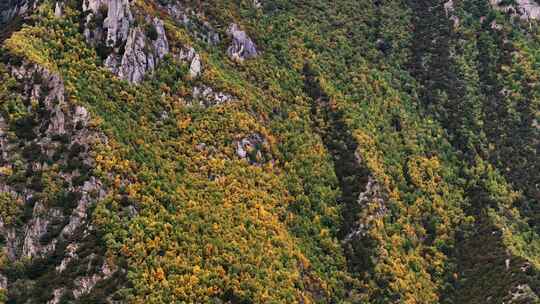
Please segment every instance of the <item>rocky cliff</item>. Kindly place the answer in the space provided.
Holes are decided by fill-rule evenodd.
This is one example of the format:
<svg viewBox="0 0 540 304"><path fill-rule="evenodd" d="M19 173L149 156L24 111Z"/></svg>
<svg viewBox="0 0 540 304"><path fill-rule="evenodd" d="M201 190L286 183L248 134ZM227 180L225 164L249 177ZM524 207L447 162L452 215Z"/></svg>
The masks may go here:
<svg viewBox="0 0 540 304"><path fill-rule="evenodd" d="M0 225L5 244L4 251L7 266L2 273L5 288L9 291L10 297L22 302L28 301L31 294L40 294L40 299L49 303L59 303L62 298L78 299L89 293L98 282L112 277L118 268L103 259L103 251L95 247L95 229L92 225L89 215L90 208L107 195L107 188L100 179L91 174L96 162L92 157L94 147L108 142L106 136L91 126L91 116L85 107L74 104L67 99L63 80L59 75L41 66L28 62L6 65L2 72L4 81L19 88L15 93L11 94L0 125L1 151L0 166L2 170L1 182L3 211Z"/></svg>

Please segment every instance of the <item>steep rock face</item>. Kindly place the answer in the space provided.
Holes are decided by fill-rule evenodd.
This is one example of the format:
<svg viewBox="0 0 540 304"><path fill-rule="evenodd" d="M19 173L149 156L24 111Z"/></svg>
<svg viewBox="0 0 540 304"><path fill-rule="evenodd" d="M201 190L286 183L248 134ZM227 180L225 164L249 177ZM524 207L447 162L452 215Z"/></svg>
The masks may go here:
<svg viewBox="0 0 540 304"><path fill-rule="evenodd" d="M109 65L108 66L114 71L118 70L118 76L131 82L140 82L143 78L147 70L153 70L155 67L155 61L153 56L148 56L145 52L146 38L141 29L137 28L131 31L126 44L126 50L122 57L120 65L117 69L113 64L116 63L108 59Z"/></svg>
<svg viewBox="0 0 540 304"><path fill-rule="evenodd" d="M534 1L535 0L517 0L518 7L520 8L521 14L524 18L529 19L540 19L540 5L539 3Z"/></svg>
<svg viewBox="0 0 540 304"><path fill-rule="evenodd" d="M83 11L89 12L86 21L84 32L87 42L97 47L100 52L108 52L104 64L116 75L135 84L141 82L146 74L152 72L158 63L169 51L169 46L162 21L158 18L148 18L146 31L142 26L134 26L133 17L130 6L130 0L86 0L83 4Z"/></svg>
<svg viewBox="0 0 540 304"><path fill-rule="evenodd" d="M514 288L510 292L509 298L510 298L506 303L510 304L525 303L536 303L540 302L540 298L534 292L528 284L520 284Z"/></svg>
<svg viewBox="0 0 540 304"><path fill-rule="evenodd" d="M37 7L38 1L34 0L5 0L0 3L0 24L7 23L12 20L16 16L20 16L24 15Z"/></svg>
<svg viewBox="0 0 540 304"><path fill-rule="evenodd" d="M239 26L233 23L229 27L227 33L232 39L232 44L228 47L227 53L230 58L238 62L242 62L247 59L255 58L258 54L255 44L253 42L246 33L245 31L240 30Z"/></svg>
<svg viewBox="0 0 540 304"><path fill-rule="evenodd" d="M130 31L125 47L125 51L121 59L119 66L114 66L118 61L112 57L107 58L108 67L114 72L117 72L118 76L133 83L137 83L141 82L146 74L152 72L155 68L157 64L165 55L169 53L169 47L162 21L158 18L154 18L151 23L155 30L156 36L153 40L147 36L140 27L135 28Z"/></svg>
<svg viewBox="0 0 540 304"><path fill-rule="evenodd" d="M87 42L97 48L104 58L104 65L115 74L121 78L135 84L141 82L145 76L153 72L163 57L171 52L162 19L147 17L144 25L135 26L133 14L130 7L130 0L85 0L83 4L83 11L88 12L84 32ZM187 27L195 36L211 45L216 45L220 40L219 35L207 21L200 21L194 12L175 3L163 7L175 21ZM203 66L200 56L192 46L184 46L173 55L174 58L189 65L189 72L192 79L197 78L202 72ZM211 103L220 103L221 98L212 98ZM238 55L243 55L242 50ZM251 48L249 54L253 53Z"/></svg>
<svg viewBox="0 0 540 304"><path fill-rule="evenodd" d="M0 112L0 167L5 174L0 174L0 189L10 197L12 213L22 217L17 222L3 213L0 219L0 233L5 241L4 253L8 263L0 270L1 278L10 299L22 303L39 294L41 298L52 298L50 303L56 303L64 296L77 298L88 293L97 282L111 277L117 268L105 261L96 253L103 249L91 244L96 242L95 230L90 222L89 207L105 197L107 190L100 179L92 175L91 171L95 164L92 156L94 147L107 142L107 138L91 126L90 113L83 107L70 104L66 98L63 80L57 75L42 67L24 62L21 66L9 66L10 75L20 84L19 96L12 96L29 107L21 118L14 118L13 113ZM80 261L92 266L85 269L76 266ZM81 269L80 273L73 273L73 267ZM88 282L83 279L89 276L94 278ZM50 273L42 272L52 267ZM68 282L69 277L76 279ZM36 270L39 264L42 270ZM15 273L14 267L19 267ZM95 264L102 265L96 268Z"/></svg>
<svg viewBox="0 0 540 304"><path fill-rule="evenodd" d="M130 8L130 2L127 0L85 0L83 3L83 11L89 12L86 21L86 27L84 31L84 35L89 42L96 44L102 40L104 40L105 45L109 47L114 47L127 40L129 31L133 18Z"/></svg>
<svg viewBox="0 0 540 304"><path fill-rule="evenodd" d="M140 83L146 74L153 72L160 60L169 53L169 47L162 21L158 18L154 18L151 23L157 33L157 37L153 40L146 35L142 28L138 27L131 29L125 47L125 52L120 56L116 54L110 54L105 63L110 70L121 78L133 83Z"/></svg>
<svg viewBox="0 0 540 304"><path fill-rule="evenodd" d="M540 4L534 0L516 0L514 5L508 5L507 1L495 0L490 0L491 5L496 9L518 16L523 19L528 20L530 19L535 20L540 19Z"/></svg>

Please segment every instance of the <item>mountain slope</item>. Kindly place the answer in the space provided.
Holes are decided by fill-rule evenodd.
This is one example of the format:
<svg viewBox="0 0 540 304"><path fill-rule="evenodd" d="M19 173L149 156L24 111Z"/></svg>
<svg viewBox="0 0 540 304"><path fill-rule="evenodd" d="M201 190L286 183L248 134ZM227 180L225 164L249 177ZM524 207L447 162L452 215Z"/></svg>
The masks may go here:
<svg viewBox="0 0 540 304"><path fill-rule="evenodd" d="M416 1L184 1L72 0L68 1L7 2L3 23L0 74L0 209L4 251L0 281L6 303L177 303L538 303L538 160L537 27L534 3L473 1L428 2Z"/></svg>

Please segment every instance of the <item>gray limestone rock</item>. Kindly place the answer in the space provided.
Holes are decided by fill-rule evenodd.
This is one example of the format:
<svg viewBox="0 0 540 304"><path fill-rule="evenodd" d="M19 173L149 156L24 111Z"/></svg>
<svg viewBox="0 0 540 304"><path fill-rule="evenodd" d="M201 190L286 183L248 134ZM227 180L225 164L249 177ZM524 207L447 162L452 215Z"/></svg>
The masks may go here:
<svg viewBox="0 0 540 304"><path fill-rule="evenodd" d="M130 28L133 21L133 17L130 8L130 0L83 0L83 11L89 11L86 21L86 27L84 33L88 42L94 45L104 39L104 44L109 47L113 47L127 40ZM94 24L97 18L103 20L103 24ZM102 15L106 13L106 17ZM106 32L106 37L103 36Z"/></svg>
<svg viewBox="0 0 540 304"><path fill-rule="evenodd" d="M65 288L58 288L53 291L53 298L46 303L49 304L56 304L60 302L61 298L63 295L65 291Z"/></svg>
<svg viewBox="0 0 540 304"><path fill-rule="evenodd" d="M41 244L40 240L45 234L49 225L52 221L57 220L61 217L61 212L56 209L47 209L42 202L37 202L32 212L33 216L29 223L25 226L24 235L21 257L33 258L34 257L42 257L51 252L55 249L55 241L45 245Z"/></svg>
<svg viewBox="0 0 540 304"><path fill-rule="evenodd" d="M99 272L92 275L88 276L81 277L76 279L74 283L76 287L76 289L72 291L75 298L76 299L80 298L83 295L89 293L92 289L98 282L108 278L112 276L116 270L110 265L105 261L100 268Z"/></svg>
<svg viewBox="0 0 540 304"><path fill-rule="evenodd" d="M31 206L23 222L12 223L0 218L0 234L4 237L7 263L25 263L36 258L48 258L53 252L62 258L54 265L59 275L81 254L78 250L93 229L89 221L90 206L103 199L108 191L105 185L88 171L91 175L76 183L74 179L81 176L80 169L67 166L68 162L84 164L89 168L95 167L93 149L101 143L108 143L105 135L90 127L90 113L84 106L71 104L65 95L64 83L61 77L43 67L25 62L19 66L8 66L9 72L20 84L17 94L27 103L38 103L39 112L32 107L27 109L39 124L33 128L31 137L27 138L9 137L9 123L0 113L0 167L20 172L31 170L36 175L49 174L52 182L62 185L66 197L48 197L56 192L47 189L33 188L28 179L25 186L13 184L7 179L0 179L0 192L9 194L15 202L20 202L20 206ZM113 268L108 266L99 270L91 269L76 276L83 282L88 277L94 278L90 281L77 288L83 288L85 292L92 289L95 284L109 276ZM64 292L73 292L56 285L51 287L51 303L56 303ZM6 281L7 276L0 271L0 284L9 290L14 282ZM52 171L48 171L50 158L54 155L60 155L54 163L59 166ZM34 150L32 156L23 156L21 150L30 147ZM64 206L68 196L70 203Z"/></svg>
<svg viewBox="0 0 540 304"><path fill-rule="evenodd" d="M55 9L54 13L55 17L59 18L63 16L63 8L61 3L60 2L56 2L55 5Z"/></svg>
<svg viewBox="0 0 540 304"><path fill-rule="evenodd" d="M152 21L152 26L156 29L157 37L152 43L154 54L157 60L161 60L166 55L169 53L169 46L164 27L163 21L156 17Z"/></svg>
<svg viewBox="0 0 540 304"><path fill-rule="evenodd" d="M533 0L516 0L522 16L527 19L540 19L540 4L537 2Z"/></svg>
<svg viewBox="0 0 540 304"><path fill-rule="evenodd" d="M539 303L540 299L536 293L532 289L528 284L520 284L510 290L509 299L503 303L507 304L530 303Z"/></svg>
<svg viewBox="0 0 540 304"><path fill-rule="evenodd" d="M236 153L239 158L246 160L253 165L259 165L264 162L263 151L267 145L267 141L264 136L259 133L253 133L237 141L236 142Z"/></svg>
<svg viewBox="0 0 540 304"><path fill-rule="evenodd" d="M197 78L202 72L202 65L199 54L197 53L193 47L188 47L181 50L180 53L174 56L177 60L185 62L189 64L190 68L190 77L193 78Z"/></svg>
<svg viewBox="0 0 540 304"><path fill-rule="evenodd" d="M56 266L55 270L60 273L66 270L67 266L71 261L77 257L77 256L76 252L79 247L80 246L76 243L72 243L65 247L66 248L65 252L64 257L61 262L60 265Z"/></svg>
<svg viewBox="0 0 540 304"><path fill-rule="evenodd" d="M104 63L105 67L107 67L113 74L118 75L119 73L119 68L122 58L122 57L115 53L111 54L106 58L106 59Z"/></svg>
<svg viewBox="0 0 540 304"><path fill-rule="evenodd" d="M82 9L91 13L87 17L84 35L89 43L96 46L105 45L111 50L106 58L104 64L111 72L132 83L138 83L142 81L147 73L151 73L162 58L169 53L169 46L164 27L163 21L156 17L147 21L156 33L156 37L148 37L142 26L134 27L134 19L131 12L129 0L84 0ZM103 20L101 25L96 20Z"/></svg>
<svg viewBox="0 0 540 304"><path fill-rule="evenodd" d="M204 107L209 107L224 104L235 100L232 95L222 92L216 91L210 87L205 85L200 86L196 86L193 88L192 95L194 101L198 101L199 104Z"/></svg>
<svg viewBox="0 0 540 304"><path fill-rule="evenodd" d="M38 0L2 0L0 3L0 25L6 23L10 22L11 20L17 16L24 16L33 10L36 9L39 2Z"/></svg>
<svg viewBox="0 0 540 304"><path fill-rule="evenodd" d="M5 290L7 287L7 277L3 275L0 274L0 290Z"/></svg>
<svg viewBox="0 0 540 304"><path fill-rule="evenodd" d="M106 45L110 47L115 46L118 42L122 42L126 40L128 35L129 30L133 19L130 9L130 4L128 0L108 0L108 13L107 17L104 21L104 26L107 30L107 34Z"/></svg>
<svg viewBox="0 0 540 304"><path fill-rule="evenodd" d="M136 28L131 31L126 44L125 49L118 72L119 77L134 83L137 83L142 81L146 71L153 70L155 66L154 56L148 56L145 52L146 38L143 32L140 28Z"/></svg>
<svg viewBox="0 0 540 304"><path fill-rule="evenodd" d="M47 107L51 114L50 121L46 131L48 135L59 135L65 133L65 109L66 105L65 98L65 92L63 80L56 74L52 73L46 69L41 67L29 66L23 65L19 67L12 67L12 73L15 78L25 84L24 93L28 98L35 100L42 99L45 106ZM41 84L25 82L25 79L32 78L35 74L39 74L41 79Z"/></svg>
<svg viewBox="0 0 540 304"><path fill-rule="evenodd" d="M387 209L379 183L371 176L369 176L365 188L359 195L357 202L363 211L362 211L358 220L354 228L348 234L343 241L345 243L350 242L354 240L365 236L369 228L376 219L381 218L387 213ZM368 209L368 204L370 205Z"/></svg>
<svg viewBox="0 0 540 304"><path fill-rule="evenodd" d="M238 62L243 62L244 60L254 58L258 56L258 53L255 45L251 39L248 36L245 31L240 30L237 24L234 23L229 26L227 33L232 39L232 44L228 47L227 53L230 58Z"/></svg>
<svg viewBox="0 0 540 304"><path fill-rule="evenodd" d="M163 21L155 17L151 22L157 33L156 38L153 40L148 37L141 27L131 28L125 47L125 51L118 66L118 57L114 55L109 56L106 61L106 65L121 78L133 83L139 83L143 80L145 75L152 72L163 57L169 53L169 45L164 28Z"/></svg>
<svg viewBox="0 0 540 304"><path fill-rule="evenodd" d="M195 78L199 76L201 74L202 70L202 65L198 54L196 54L193 58L190 64L190 76L191 78Z"/></svg>
<svg viewBox="0 0 540 304"><path fill-rule="evenodd" d="M514 5L509 5L501 0L490 0L491 5L496 9L510 14L518 16L522 19L527 20L536 20L540 19L540 4L533 0L516 0Z"/></svg>

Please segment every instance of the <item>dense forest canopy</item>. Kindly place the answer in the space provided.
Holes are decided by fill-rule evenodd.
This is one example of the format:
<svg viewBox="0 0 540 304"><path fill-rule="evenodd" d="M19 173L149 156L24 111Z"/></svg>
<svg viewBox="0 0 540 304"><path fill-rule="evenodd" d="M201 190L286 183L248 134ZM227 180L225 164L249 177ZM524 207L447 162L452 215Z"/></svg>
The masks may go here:
<svg viewBox="0 0 540 304"><path fill-rule="evenodd" d="M238 0L231 1L123 0L7 0L0 5L0 303L540 303L540 3L536 0L344 0L340 1Z"/></svg>

